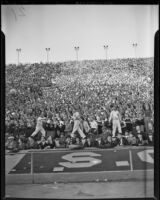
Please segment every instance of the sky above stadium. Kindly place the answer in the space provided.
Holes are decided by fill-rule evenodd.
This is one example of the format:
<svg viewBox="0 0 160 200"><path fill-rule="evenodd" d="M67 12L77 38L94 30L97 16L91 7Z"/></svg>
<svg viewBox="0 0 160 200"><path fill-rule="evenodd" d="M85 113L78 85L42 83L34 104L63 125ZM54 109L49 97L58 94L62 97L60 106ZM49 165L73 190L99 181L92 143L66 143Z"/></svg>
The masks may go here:
<svg viewBox="0 0 160 200"><path fill-rule="evenodd" d="M80 60L106 59L106 54L103 45L108 45L107 55L108 59L140 57L153 57L154 53L154 35L158 28L158 5L1 5L1 22L2 30L5 34L6 38L6 63L17 63L17 48L22 48L19 59L23 63L46 62L47 58L47 53L45 48L50 48L49 57L49 62L58 62L74 60L76 59L76 53L74 47L79 46L78 56ZM132 44L137 42L136 53Z"/></svg>

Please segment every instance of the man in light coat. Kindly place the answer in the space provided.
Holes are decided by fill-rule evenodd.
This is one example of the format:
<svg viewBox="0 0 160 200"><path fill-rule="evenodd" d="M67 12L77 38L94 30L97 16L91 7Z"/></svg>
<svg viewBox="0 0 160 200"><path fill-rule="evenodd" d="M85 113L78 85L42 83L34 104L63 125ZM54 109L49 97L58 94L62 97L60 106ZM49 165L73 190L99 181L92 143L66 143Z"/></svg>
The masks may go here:
<svg viewBox="0 0 160 200"><path fill-rule="evenodd" d="M110 114L109 120L110 124L112 121L112 137L115 137L116 131L118 127L118 131L121 135L122 133L121 124L120 123L121 119L119 111L118 111L116 106L113 106L113 109Z"/></svg>
<svg viewBox="0 0 160 200"><path fill-rule="evenodd" d="M47 115L46 117L42 112L40 116L40 117L37 118L37 122L35 131L33 132L31 136L33 138L36 134L37 136L38 132L41 132L43 137L47 136L46 135L46 132L43 127L43 122L46 121L47 117L46 119Z"/></svg>
<svg viewBox="0 0 160 200"><path fill-rule="evenodd" d="M73 135L77 132L76 131L80 134L81 138L85 138L86 137L82 130L83 130L83 126L80 120L80 114L77 112L76 111L73 115L74 124L73 129L71 135L71 137L75 137L75 135Z"/></svg>

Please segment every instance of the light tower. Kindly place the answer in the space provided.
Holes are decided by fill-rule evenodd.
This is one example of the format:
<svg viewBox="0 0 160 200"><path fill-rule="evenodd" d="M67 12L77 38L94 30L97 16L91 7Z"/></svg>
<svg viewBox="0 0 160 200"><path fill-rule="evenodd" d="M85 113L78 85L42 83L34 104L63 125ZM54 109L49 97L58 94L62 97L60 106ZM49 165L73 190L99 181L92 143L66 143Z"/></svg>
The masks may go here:
<svg viewBox="0 0 160 200"><path fill-rule="evenodd" d="M108 52L108 47L110 46L107 45L103 45L105 51L106 57L106 61L108 58L108 53L107 50Z"/></svg>
<svg viewBox="0 0 160 200"><path fill-rule="evenodd" d="M75 46L74 48L76 53L76 59L78 63L78 56L79 46Z"/></svg>
<svg viewBox="0 0 160 200"><path fill-rule="evenodd" d="M137 57L136 53L136 49L138 45L137 43L133 43L132 45L134 50L135 58Z"/></svg>
<svg viewBox="0 0 160 200"><path fill-rule="evenodd" d="M49 63L49 54L50 48L45 48L47 55L47 63Z"/></svg>
<svg viewBox="0 0 160 200"><path fill-rule="evenodd" d="M20 56L19 55L22 49L20 48L18 48L16 49L17 53L17 62L19 66L19 58Z"/></svg>

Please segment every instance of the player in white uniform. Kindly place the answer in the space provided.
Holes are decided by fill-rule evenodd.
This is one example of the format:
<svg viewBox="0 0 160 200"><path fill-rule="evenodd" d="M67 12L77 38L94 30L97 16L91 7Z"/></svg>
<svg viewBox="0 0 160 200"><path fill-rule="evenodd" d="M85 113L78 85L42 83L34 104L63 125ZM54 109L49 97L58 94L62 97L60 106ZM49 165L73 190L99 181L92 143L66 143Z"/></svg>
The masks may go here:
<svg viewBox="0 0 160 200"><path fill-rule="evenodd" d="M37 132L41 132L43 137L45 137L46 133L43 127L43 122L47 120L46 119L48 118L44 117L43 112L40 117L37 118L37 122L35 131L32 133L31 137L33 137L39 133Z"/></svg>
<svg viewBox="0 0 160 200"><path fill-rule="evenodd" d="M110 124L112 120L112 136L115 137L116 130L118 127L118 132L121 134L122 133L121 126L120 122L121 120L120 114L115 105L113 108L113 109L110 114L109 120Z"/></svg>

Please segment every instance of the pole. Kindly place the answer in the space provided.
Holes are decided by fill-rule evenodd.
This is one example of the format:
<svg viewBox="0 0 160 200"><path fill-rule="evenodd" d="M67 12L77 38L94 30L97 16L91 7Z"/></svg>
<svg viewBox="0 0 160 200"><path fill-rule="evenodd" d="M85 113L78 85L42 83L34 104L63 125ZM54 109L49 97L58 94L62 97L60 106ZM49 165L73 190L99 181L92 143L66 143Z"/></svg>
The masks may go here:
<svg viewBox="0 0 160 200"><path fill-rule="evenodd" d="M106 48L106 61L108 59L107 56L107 52L108 48Z"/></svg>
<svg viewBox="0 0 160 200"><path fill-rule="evenodd" d="M34 179L33 166L33 152L31 152L31 173L32 181L32 185L34 183Z"/></svg>
<svg viewBox="0 0 160 200"><path fill-rule="evenodd" d="M76 59L78 62L78 51L76 49Z"/></svg>
<svg viewBox="0 0 160 200"><path fill-rule="evenodd" d="M50 48L44 48L46 49L47 57L47 63L49 63L49 54Z"/></svg>
<svg viewBox="0 0 160 200"><path fill-rule="evenodd" d="M132 158L132 154L131 150L129 150L129 154L130 164L130 171L133 171L133 165Z"/></svg>
<svg viewBox="0 0 160 200"><path fill-rule="evenodd" d="M19 53L21 52L21 48L18 48L16 49L18 57L17 55L18 62L18 66L19 64Z"/></svg>
<svg viewBox="0 0 160 200"><path fill-rule="evenodd" d="M108 51L107 53L108 49L108 45L105 45L103 46L106 54L106 61L108 58L108 54L107 56Z"/></svg>
<svg viewBox="0 0 160 200"><path fill-rule="evenodd" d="M47 51L47 64L48 62L48 49Z"/></svg>
<svg viewBox="0 0 160 200"><path fill-rule="evenodd" d="M76 54L76 59L78 63L78 55L79 47L77 46L78 47L74 47Z"/></svg>
<svg viewBox="0 0 160 200"><path fill-rule="evenodd" d="M18 66L19 64L19 51L17 51L18 55Z"/></svg>
<svg viewBox="0 0 160 200"><path fill-rule="evenodd" d="M132 45L133 47L133 52L134 50L134 42ZM133 54L135 53L134 51ZM133 56L135 56L134 54Z"/></svg>
<svg viewBox="0 0 160 200"><path fill-rule="evenodd" d="M48 64L49 62L49 56L50 48L48 48Z"/></svg>
<svg viewBox="0 0 160 200"><path fill-rule="evenodd" d="M133 43L132 45L134 49L135 59L137 57L136 52L137 43Z"/></svg>

